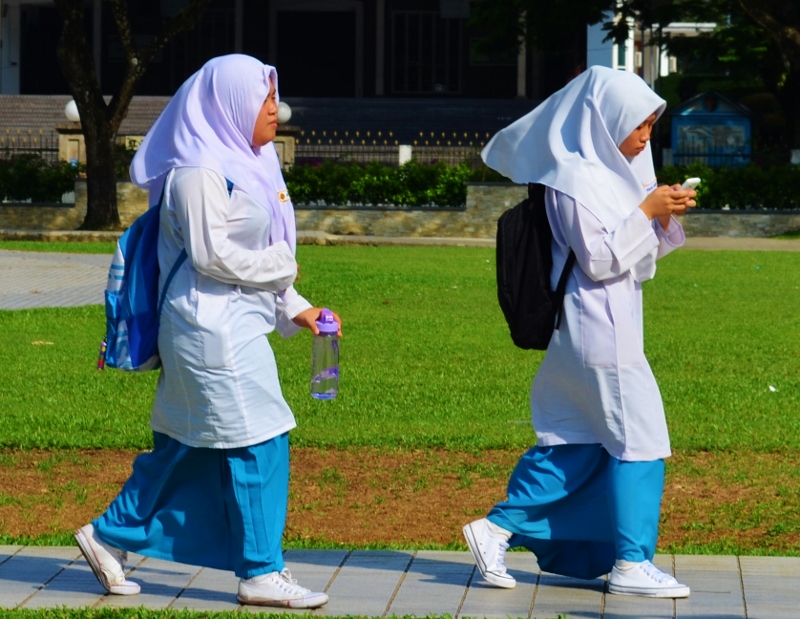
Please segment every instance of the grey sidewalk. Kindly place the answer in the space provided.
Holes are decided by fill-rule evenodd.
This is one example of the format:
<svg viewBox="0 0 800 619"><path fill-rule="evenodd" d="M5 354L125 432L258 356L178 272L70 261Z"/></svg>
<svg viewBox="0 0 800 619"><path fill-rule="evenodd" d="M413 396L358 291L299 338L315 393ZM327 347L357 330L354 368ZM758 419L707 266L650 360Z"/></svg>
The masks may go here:
<svg viewBox="0 0 800 619"><path fill-rule="evenodd" d="M5 251L0 251L0 309L16 309L50 307L64 307L103 303L103 297L111 256L104 254L75 254Z"/></svg>
<svg viewBox="0 0 800 619"><path fill-rule="evenodd" d="M411 615L450 614L453 618L472 617L553 619L562 613L573 619L797 619L800 615L800 558L659 555L654 562L692 587L692 597L677 601L606 595L604 579L582 581L539 572L533 554L517 552L507 554L507 564L519 583L513 591L485 586L468 552L434 551L392 551L292 550L286 552L287 566L302 585L329 593L330 603L312 613L316 615L355 615L376 617ZM49 608L60 606L73 608L144 607L152 609L236 610L250 612L282 610L240 606L236 601L237 579L230 573L130 555L130 579L140 583L143 591L137 596L108 596L103 591L76 547L0 547L0 608Z"/></svg>

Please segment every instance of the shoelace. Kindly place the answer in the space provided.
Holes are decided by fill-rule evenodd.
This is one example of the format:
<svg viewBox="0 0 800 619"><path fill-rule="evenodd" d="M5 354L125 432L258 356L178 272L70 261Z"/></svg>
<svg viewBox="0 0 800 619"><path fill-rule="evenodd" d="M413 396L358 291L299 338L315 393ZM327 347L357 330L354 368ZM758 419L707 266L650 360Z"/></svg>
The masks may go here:
<svg viewBox="0 0 800 619"><path fill-rule="evenodd" d="M277 583L282 587L287 592L305 594L311 591L297 584L297 580L292 578L291 573L288 568L284 568L279 574L281 582Z"/></svg>
<svg viewBox="0 0 800 619"><path fill-rule="evenodd" d="M113 549L113 554L118 561L123 571L124 572L128 554L127 551L117 549Z"/></svg>
<svg viewBox="0 0 800 619"><path fill-rule="evenodd" d="M505 554L508 549L510 545L508 541L502 538L498 543L500 550L497 557L497 567L505 570L504 560Z"/></svg>
<svg viewBox="0 0 800 619"><path fill-rule="evenodd" d="M647 576L656 581L657 583L661 584L673 581L677 582L672 576L662 571L649 561L645 560L641 565L641 568Z"/></svg>

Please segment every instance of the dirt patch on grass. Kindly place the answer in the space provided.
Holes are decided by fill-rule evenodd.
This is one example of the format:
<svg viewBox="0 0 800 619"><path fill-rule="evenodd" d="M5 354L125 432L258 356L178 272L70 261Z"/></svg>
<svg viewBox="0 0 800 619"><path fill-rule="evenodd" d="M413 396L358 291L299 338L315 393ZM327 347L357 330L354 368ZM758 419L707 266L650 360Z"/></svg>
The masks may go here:
<svg viewBox="0 0 800 619"><path fill-rule="evenodd" d="M505 485L520 453L500 450L476 454L436 450L416 451L295 449L292 453L290 504L286 534L289 540L313 542L323 540L355 547L372 544L434 545L460 545L462 524L484 515L490 506L505 497ZM682 552L713 543L718 550L737 552L759 549L773 552L800 551L800 472L792 455L736 453L679 454L668 461L659 549ZM135 452L101 450L93 451L0 451L0 535L33 537L69 531L85 523L105 509L129 475Z"/></svg>

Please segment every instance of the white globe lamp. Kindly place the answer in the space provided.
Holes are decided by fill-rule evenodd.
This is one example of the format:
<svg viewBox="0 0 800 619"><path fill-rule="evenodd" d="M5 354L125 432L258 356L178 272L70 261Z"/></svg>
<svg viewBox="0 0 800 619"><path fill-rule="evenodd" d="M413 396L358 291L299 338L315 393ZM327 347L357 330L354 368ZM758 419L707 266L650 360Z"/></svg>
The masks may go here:
<svg viewBox="0 0 800 619"><path fill-rule="evenodd" d="M77 106L74 100L70 100L66 105L64 111L66 117L69 121L74 122L79 122L80 118Z"/></svg>
<svg viewBox="0 0 800 619"><path fill-rule="evenodd" d="M292 115L292 111L289 105L285 102L281 101L278 106L278 117L277 119L279 124L285 124L290 120Z"/></svg>

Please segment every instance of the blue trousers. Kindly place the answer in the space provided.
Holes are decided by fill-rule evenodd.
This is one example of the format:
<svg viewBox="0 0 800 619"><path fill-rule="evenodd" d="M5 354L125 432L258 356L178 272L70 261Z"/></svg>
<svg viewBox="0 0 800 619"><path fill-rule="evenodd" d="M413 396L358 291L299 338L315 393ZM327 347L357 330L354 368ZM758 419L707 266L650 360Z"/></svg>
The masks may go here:
<svg viewBox="0 0 800 619"><path fill-rule="evenodd" d="M534 553L541 568L548 572L586 579L595 578L611 571L616 559L632 561L652 560L655 552L664 480L664 461L636 462L622 461L612 457L599 444L532 447L519 461L508 483L508 500L495 505L487 516L488 520L513 533L509 545L526 547Z"/></svg>
<svg viewBox="0 0 800 619"><path fill-rule="evenodd" d="M111 546L150 557L232 571L242 579L284 569L281 541L285 524L288 499L289 462L288 433L254 446L230 449L191 448L161 433L154 433L154 450L136 457L133 466L133 473L104 514L92 522L98 537Z"/></svg>

